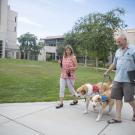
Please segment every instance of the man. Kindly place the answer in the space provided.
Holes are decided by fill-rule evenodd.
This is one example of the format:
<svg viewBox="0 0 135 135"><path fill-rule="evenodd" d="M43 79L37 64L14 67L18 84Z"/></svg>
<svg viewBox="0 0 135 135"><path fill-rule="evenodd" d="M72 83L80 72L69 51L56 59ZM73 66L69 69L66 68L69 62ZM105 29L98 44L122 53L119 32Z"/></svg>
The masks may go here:
<svg viewBox="0 0 135 135"><path fill-rule="evenodd" d="M124 35L120 35L116 40L116 42L119 47L120 48L116 51L115 56L113 62L110 66L108 70L103 74L106 75L113 69L117 69L116 70L115 76L112 88L111 98L116 100L116 111L115 118L108 121L109 124L116 123L120 123L122 122L121 118L122 102L123 97L124 97L124 101L129 103L133 109L133 115L132 120L135 121L135 108L134 91L134 87L130 82L127 72L130 71L135 70L135 46L131 45L128 45L126 36Z"/></svg>

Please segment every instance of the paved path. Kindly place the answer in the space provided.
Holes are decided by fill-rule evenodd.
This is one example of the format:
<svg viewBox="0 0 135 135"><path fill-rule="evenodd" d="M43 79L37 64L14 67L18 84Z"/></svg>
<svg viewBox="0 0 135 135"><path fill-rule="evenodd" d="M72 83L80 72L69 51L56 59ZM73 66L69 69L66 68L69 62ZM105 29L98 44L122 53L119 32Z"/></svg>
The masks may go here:
<svg viewBox="0 0 135 135"><path fill-rule="evenodd" d="M93 110L90 106L89 110L89 114L83 114L83 109L84 111L85 104L84 100L80 100L78 105L74 106L69 105L70 101L65 101L64 103L64 107L60 109L55 109L56 102L49 102L27 103L18 103L4 104L0 104L0 135L135 135L135 122L131 121L132 117L132 111L129 105L125 103L122 112L122 114L123 120L121 124L114 124L108 125L106 121L112 117L114 116L114 109L110 115L105 114L100 122L96 122L95 120L97 116L97 113L93 112Z"/></svg>

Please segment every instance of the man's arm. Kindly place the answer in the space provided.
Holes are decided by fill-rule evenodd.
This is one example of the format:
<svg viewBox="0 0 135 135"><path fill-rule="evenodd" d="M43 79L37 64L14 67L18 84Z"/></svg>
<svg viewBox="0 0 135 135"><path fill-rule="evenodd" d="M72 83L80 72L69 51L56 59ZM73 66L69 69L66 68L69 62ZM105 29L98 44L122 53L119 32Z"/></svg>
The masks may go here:
<svg viewBox="0 0 135 135"><path fill-rule="evenodd" d="M105 76L109 74L110 72L111 71L117 67L113 64L111 64L109 68L108 68L104 74Z"/></svg>

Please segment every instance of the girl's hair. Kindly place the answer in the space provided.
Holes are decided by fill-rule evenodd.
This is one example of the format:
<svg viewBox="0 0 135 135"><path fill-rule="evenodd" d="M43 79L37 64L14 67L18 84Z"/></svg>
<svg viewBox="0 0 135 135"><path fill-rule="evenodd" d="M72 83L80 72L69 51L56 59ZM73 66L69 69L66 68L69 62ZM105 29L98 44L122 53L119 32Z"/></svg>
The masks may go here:
<svg viewBox="0 0 135 135"><path fill-rule="evenodd" d="M71 56L75 55L74 54L73 49L71 46L72 45L67 45L64 50L64 55L62 56L67 57L66 50L66 49L70 49L71 51Z"/></svg>

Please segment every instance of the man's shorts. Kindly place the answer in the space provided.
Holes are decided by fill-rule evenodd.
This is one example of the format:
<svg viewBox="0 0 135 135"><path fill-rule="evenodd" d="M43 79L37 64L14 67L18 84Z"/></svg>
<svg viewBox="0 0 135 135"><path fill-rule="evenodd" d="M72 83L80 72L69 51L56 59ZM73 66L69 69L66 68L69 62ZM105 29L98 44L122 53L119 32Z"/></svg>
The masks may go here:
<svg viewBox="0 0 135 135"><path fill-rule="evenodd" d="M124 101L126 102L130 102L134 100L134 87L131 83L125 82L118 82L114 81L112 86L112 90L111 97L112 99L121 100L123 99L123 95L124 97Z"/></svg>

